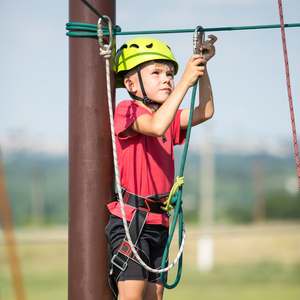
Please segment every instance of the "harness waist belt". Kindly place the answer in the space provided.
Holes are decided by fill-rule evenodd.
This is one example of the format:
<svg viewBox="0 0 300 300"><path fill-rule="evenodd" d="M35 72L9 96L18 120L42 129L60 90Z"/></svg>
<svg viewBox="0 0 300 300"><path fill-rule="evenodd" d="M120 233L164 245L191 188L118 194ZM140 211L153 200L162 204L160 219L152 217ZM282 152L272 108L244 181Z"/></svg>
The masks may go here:
<svg viewBox="0 0 300 300"><path fill-rule="evenodd" d="M163 206L163 202L168 199L169 193L154 195L147 196L147 198L142 197L131 193L126 190L123 190L122 195L124 204L126 204L134 207L140 210L145 210L143 211L160 214L165 214L166 212L160 208Z"/></svg>

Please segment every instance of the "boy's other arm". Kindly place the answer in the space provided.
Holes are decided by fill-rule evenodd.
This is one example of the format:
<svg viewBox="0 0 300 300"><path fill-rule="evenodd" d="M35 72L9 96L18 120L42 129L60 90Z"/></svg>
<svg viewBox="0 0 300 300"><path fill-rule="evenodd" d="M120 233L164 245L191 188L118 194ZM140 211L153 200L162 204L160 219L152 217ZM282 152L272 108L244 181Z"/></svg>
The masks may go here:
<svg viewBox="0 0 300 300"><path fill-rule="evenodd" d="M192 127L202 123L213 117L214 111L214 106L212 90L209 77L206 69L204 73L199 80L199 105L194 108ZM182 111L180 120L180 124L182 129L186 129L188 126L190 111L190 107Z"/></svg>
<svg viewBox="0 0 300 300"><path fill-rule="evenodd" d="M217 40L217 37L213 35L209 35L210 40L208 40L202 45L198 43L197 47L203 52L202 57L204 61L205 70L199 78L199 105L194 108L193 118L192 122L192 126L194 126L204 122L212 117L214 113L214 107L212 89L210 82L209 76L207 70L207 63L215 54L215 49L214 44ZM189 117L190 113L190 108L183 110L180 121L181 127L182 129L186 129L188 126Z"/></svg>
<svg viewBox="0 0 300 300"><path fill-rule="evenodd" d="M214 35L209 35L210 40L206 41L203 45L198 44L197 46L199 50L203 51L203 55L196 54L189 59L182 77L168 99L161 106L153 115L145 114L137 118L133 124L123 133L126 135L131 135L136 131L146 135L155 136L162 136L171 124L188 89L193 86L199 77L199 105L194 109L193 122L192 121L193 126L197 125L209 119L213 116L214 110L212 91L210 82L206 67L206 63L215 53L215 48L213 44L215 43L217 39ZM189 113L190 109L184 109L181 114L180 119L180 125L182 129L188 128Z"/></svg>

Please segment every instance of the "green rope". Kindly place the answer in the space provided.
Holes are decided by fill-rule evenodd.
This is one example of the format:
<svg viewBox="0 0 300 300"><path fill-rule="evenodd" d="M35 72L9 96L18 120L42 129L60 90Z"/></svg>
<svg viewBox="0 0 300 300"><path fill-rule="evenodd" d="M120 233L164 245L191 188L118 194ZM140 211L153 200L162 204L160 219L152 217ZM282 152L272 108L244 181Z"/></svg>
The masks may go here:
<svg viewBox="0 0 300 300"><path fill-rule="evenodd" d="M171 204L174 208L174 215L167 243L165 249L162 262L161 269L164 269L166 262L168 258L169 250L174 233L177 221L179 216L179 224L178 222L179 228L178 230L179 234L179 248L182 242L183 222L182 197L182 184L178 190L172 198ZM179 178L183 178L184 171L188 150L191 132L193 115L195 103L196 94L197 86L197 81L193 88L190 107L190 112L185 144L184 147L181 163L179 174ZM178 264L177 275L174 283L170 285L166 282L165 278L164 273L161 273L161 277L163 285L167 288L171 289L177 286L180 280L182 271L182 255L179 259Z"/></svg>
<svg viewBox="0 0 300 300"><path fill-rule="evenodd" d="M97 25L92 24L78 23L66 23L66 30L69 30L71 32L67 32L67 36L97 36ZM194 29L188 29L166 30L162 30L140 31L132 31L122 32L121 27L115 26L113 29L113 35L134 35L157 34L182 33L187 33L196 31ZM227 31L248 30L263 29L280 28L280 24L276 24L272 25L260 25L250 26L228 27L206 28L199 29L199 31L211 32L218 31ZM300 23L293 23L291 24L284 24L284 27L300 27ZM103 26L103 35L109 35L108 27ZM74 32L78 30L80 32Z"/></svg>
<svg viewBox="0 0 300 300"><path fill-rule="evenodd" d="M71 32L67 32L66 36L97 36L97 32L98 26L94 24L81 23L75 22L77 23L67 23L66 26L66 30L71 30ZM111 31L113 31L113 35L119 34L121 31L121 27L117 26ZM104 26L102 26L103 34L104 35L108 36L109 34L109 32L108 27ZM78 32L73 32L75 31L80 31Z"/></svg>

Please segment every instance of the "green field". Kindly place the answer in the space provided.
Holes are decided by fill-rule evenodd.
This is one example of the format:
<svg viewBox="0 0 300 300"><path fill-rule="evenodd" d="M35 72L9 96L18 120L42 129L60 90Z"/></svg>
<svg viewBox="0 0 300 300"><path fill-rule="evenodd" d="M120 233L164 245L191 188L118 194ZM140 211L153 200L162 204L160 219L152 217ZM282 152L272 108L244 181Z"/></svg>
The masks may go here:
<svg viewBox="0 0 300 300"><path fill-rule="evenodd" d="M222 227L215 228L212 233L214 240L214 268L208 272L200 272L196 267L197 238L200 234L196 227L187 226L187 239L184 254L183 273L179 285L174 289L165 291L165 300L199 299L212 300L300 300L300 223L285 224L280 223L274 225L235 227ZM37 230L31 229L17 231L16 236L18 243L18 251L22 269L23 279L27 300L47 300L53 299L60 300L67 299L67 228ZM3 242L3 235L1 235L0 244L0 300L15 300L15 296L7 257L6 248ZM174 276L175 269L169 276L170 284ZM175 255L176 249L172 249L171 258Z"/></svg>

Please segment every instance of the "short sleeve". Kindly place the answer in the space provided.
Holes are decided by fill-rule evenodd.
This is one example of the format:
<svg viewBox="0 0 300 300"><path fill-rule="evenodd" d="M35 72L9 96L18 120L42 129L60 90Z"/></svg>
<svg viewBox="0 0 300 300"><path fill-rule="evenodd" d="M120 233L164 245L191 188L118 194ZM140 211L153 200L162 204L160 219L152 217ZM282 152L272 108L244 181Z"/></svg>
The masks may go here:
<svg viewBox="0 0 300 300"><path fill-rule="evenodd" d="M125 130L140 116L144 114L151 114L149 111L130 100L124 100L117 105L114 119L115 133L117 136Z"/></svg>

